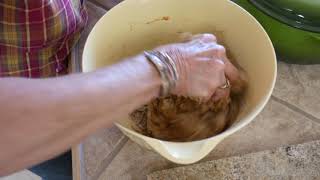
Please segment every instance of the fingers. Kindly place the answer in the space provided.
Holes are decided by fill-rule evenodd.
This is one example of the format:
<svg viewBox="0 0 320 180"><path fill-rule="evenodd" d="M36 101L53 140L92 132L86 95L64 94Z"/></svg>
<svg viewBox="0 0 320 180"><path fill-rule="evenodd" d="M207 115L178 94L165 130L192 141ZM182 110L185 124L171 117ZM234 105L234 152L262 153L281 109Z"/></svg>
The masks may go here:
<svg viewBox="0 0 320 180"><path fill-rule="evenodd" d="M239 91L244 88L243 85L244 84L248 84L244 82L247 80L246 75L242 70L238 68L233 64L231 63L229 59L225 56L223 59L224 62L226 67L225 70L226 77L227 77L234 90Z"/></svg>
<svg viewBox="0 0 320 180"><path fill-rule="evenodd" d="M230 90L229 88L223 89L218 88L213 95L212 94L211 100L215 101L214 102L227 97L230 95Z"/></svg>
<svg viewBox="0 0 320 180"><path fill-rule="evenodd" d="M224 97L229 95L229 92L224 91L218 87L222 87L225 84L227 80L225 74L225 65L223 61L218 59L209 59L207 60L208 64L208 71L207 76L205 81L207 84L207 88L202 89L200 94L199 95L202 102L206 102L213 99L217 100Z"/></svg>
<svg viewBox="0 0 320 180"><path fill-rule="evenodd" d="M216 35L215 37L213 34L206 33L204 34L198 34L191 37L190 38L191 41L195 41L199 40L205 43L214 42L216 43L217 41Z"/></svg>
<svg viewBox="0 0 320 180"><path fill-rule="evenodd" d="M186 44L186 49L195 53L197 56L202 57L208 57L213 59L217 59L217 58L221 59L225 57L226 51L225 47L219 44L217 44L217 40L215 36L212 34L197 34L199 35L192 36L190 42L189 40Z"/></svg>
<svg viewBox="0 0 320 180"><path fill-rule="evenodd" d="M220 60L214 60L218 63L221 63L221 61L224 63L224 66L220 73L219 72L220 77L216 87L214 87L213 95L212 95L210 100L213 100L214 102L227 97L230 95L230 87L224 88L220 88L226 85L226 83L230 83L227 81L229 81L226 76L226 71L227 65L223 62L225 61Z"/></svg>
<svg viewBox="0 0 320 180"><path fill-rule="evenodd" d="M208 57L214 59L219 59L224 60L224 58L226 55L226 48L225 50L224 46L214 43L208 43L204 50L203 50L197 55L204 57Z"/></svg>
<svg viewBox="0 0 320 180"><path fill-rule="evenodd" d="M185 33L181 33L179 38L181 42L186 42L191 41L193 37L192 33L188 32L183 32Z"/></svg>
<svg viewBox="0 0 320 180"><path fill-rule="evenodd" d="M217 42L217 41L216 37L212 34L207 33L203 34L201 34L193 35L193 34L189 32L184 32L186 33L182 33L179 38L181 41L182 42L188 42L196 40L199 40L205 43L208 42Z"/></svg>
<svg viewBox="0 0 320 180"><path fill-rule="evenodd" d="M197 56L211 59L212 69L214 69L221 72L215 81L211 81L211 89L214 94L206 93L204 94L208 95L212 95L211 100L216 101L220 99L230 95L230 88L224 89L220 89L219 87L224 86L227 78L234 87L235 90L239 91L243 89L242 84L246 84L240 79L246 79L238 68L231 63L226 54L226 50L224 46L217 44L217 40L215 36L211 34L199 34L194 36L189 36L190 41L188 42L191 46L199 49ZM202 98L208 100L208 97L203 95ZM224 66L220 66L215 64L218 63L225 65Z"/></svg>
<svg viewBox="0 0 320 180"><path fill-rule="evenodd" d="M214 59L219 59L223 61L225 65L225 70L224 68L225 76L228 80L229 80L231 85L233 86L232 90L234 91L232 92L239 92L244 91L245 88L244 85L247 84L247 78L245 73L237 64L233 64L228 58L227 56L225 47L219 44L217 44L217 40L215 36L211 34L200 34L192 37L193 41L191 42L197 44L197 47L202 47L201 52L197 55L204 57L206 57ZM215 97L217 99L218 99L229 93L222 93L220 89Z"/></svg>
<svg viewBox="0 0 320 180"><path fill-rule="evenodd" d="M185 33L180 36L187 42L168 45L163 47L162 51L167 52L177 65L178 72L180 76L179 80L175 89L172 91L174 94L199 98L202 102L210 100L217 101L230 95L230 91L234 92L233 89L241 89L241 81L238 80L242 78L241 72L231 63L227 57L225 47L217 43L217 38L211 34L200 34L192 36L192 33ZM232 87L232 88L221 89L220 87L224 86L228 78ZM233 88L238 87L240 88Z"/></svg>

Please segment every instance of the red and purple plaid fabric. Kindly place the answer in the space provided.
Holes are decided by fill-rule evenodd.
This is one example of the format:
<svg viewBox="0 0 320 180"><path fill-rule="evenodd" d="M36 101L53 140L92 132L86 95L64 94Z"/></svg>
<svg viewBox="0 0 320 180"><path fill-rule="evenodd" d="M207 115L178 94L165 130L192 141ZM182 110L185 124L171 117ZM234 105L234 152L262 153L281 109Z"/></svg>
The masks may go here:
<svg viewBox="0 0 320 180"><path fill-rule="evenodd" d="M86 24L87 18L86 12L80 0L0 0L0 76L20 76L33 78L55 76L67 73L67 59L71 49L80 37L80 33Z"/></svg>

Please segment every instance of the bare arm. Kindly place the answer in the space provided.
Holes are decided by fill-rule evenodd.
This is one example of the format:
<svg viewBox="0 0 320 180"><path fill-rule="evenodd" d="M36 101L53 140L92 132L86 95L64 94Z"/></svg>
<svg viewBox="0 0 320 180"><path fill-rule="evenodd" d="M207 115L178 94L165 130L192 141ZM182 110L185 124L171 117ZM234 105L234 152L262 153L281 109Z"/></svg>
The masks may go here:
<svg viewBox="0 0 320 180"><path fill-rule="evenodd" d="M131 59L93 73L73 75L60 78L42 79L4 78L0 79L0 133L1 131L0 142L1 147L0 154L0 176L25 167L50 158L66 150L86 136L100 128L108 127L112 122L112 120L120 118L139 106L147 102L158 95L161 83L157 70L142 56L138 56Z"/></svg>
<svg viewBox="0 0 320 180"><path fill-rule="evenodd" d="M91 73L72 75L58 78L46 79L0 78L0 176L25 168L50 158L66 150L87 136L101 128L105 128L111 125L112 121L121 118L140 106L158 96L161 84L159 73L153 65L142 55L138 55L106 68ZM231 81L238 76L237 70L228 61L225 57L225 51L223 47L217 44L214 35L204 34L193 38L187 42L163 46L157 49L170 55L177 66L179 79L175 88L171 90L173 94L198 97L204 100L209 100L216 96L217 88L226 82L226 75ZM218 94L229 94L224 92Z"/></svg>

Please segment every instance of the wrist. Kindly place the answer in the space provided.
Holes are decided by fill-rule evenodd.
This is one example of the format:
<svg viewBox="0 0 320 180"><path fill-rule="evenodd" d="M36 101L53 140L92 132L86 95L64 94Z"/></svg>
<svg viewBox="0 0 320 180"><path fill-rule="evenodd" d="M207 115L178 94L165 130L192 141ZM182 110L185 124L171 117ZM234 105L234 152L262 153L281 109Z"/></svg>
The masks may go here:
<svg viewBox="0 0 320 180"><path fill-rule="evenodd" d="M145 51L144 54L147 59L151 62L158 71L159 74L161 78L162 84L160 91L160 96L165 96L169 95L169 93L173 91L179 78L179 77L176 66L174 62L169 55L163 52L154 50L155 51Z"/></svg>
<svg viewBox="0 0 320 180"><path fill-rule="evenodd" d="M152 85L153 93L152 93L154 98L159 97L161 89L162 83L161 77L158 70L154 65L152 62L150 62L144 54L140 54L133 58L133 60L141 66L141 71L144 71L146 79L145 80L146 82L150 82L149 85Z"/></svg>

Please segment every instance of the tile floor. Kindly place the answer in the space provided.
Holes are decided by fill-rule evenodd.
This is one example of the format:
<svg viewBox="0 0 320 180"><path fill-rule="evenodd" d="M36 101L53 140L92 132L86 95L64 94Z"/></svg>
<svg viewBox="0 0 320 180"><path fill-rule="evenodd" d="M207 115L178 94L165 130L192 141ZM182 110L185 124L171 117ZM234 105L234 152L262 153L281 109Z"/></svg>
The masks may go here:
<svg viewBox="0 0 320 180"><path fill-rule="evenodd" d="M158 171L148 175L148 180L170 179L181 180L197 180L220 179L239 179L240 176L243 179L257 179L280 180L286 179L299 180L319 179L320 175L320 141L314 141L297 145L281 147L273 150L262 151L241 156L235 156L228 158L222 159L181 167L166 170Z"/></svg>
<svg viewBox="0 0 320 180"><path fill-rule="evenodd" d="M41 177L38 176L31 172L32 171L27 170L23 170L23 171L18 172L5 177L0 177L0 180L41 180Z"/></svg>

